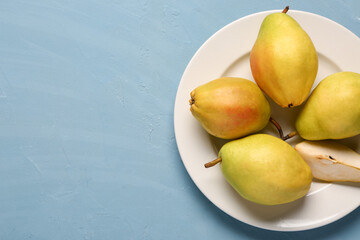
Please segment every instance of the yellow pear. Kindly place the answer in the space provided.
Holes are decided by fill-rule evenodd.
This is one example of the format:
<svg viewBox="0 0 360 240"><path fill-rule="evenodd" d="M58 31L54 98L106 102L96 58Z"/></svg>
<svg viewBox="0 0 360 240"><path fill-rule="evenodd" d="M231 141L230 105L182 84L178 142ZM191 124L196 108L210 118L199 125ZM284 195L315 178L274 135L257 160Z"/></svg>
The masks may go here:
<svg viewBox="0 0 360 240"><path fill-rule="evenodd" d="M222 146L219 152L219 158L206 164L205 167L211 167L220 162L221 170L225 178L230 184L241 196L250 201L265 205L276 205L291 202L300 198L306 195L310 188L312 180L312 173L310 168L302 158L291 145L280 139L270 135L264 134L256 134L240 139L231 141Z"/></svg>
<svg viewBox="0 0 360 240"><path fill-rule="evenodd" d="M232 139L241 137L259 131L265 127L269 121L271 110L268 102L262 92L256 84L247 79L239 78L224 77L209 82L198 87L191 92L190 109L193 115L208 133L219 138L226 139Z"/></svg>
<svg viewBox="0 0 360 240"><path fill-rule="evenodd" d="M321 81L310 96L308 100L299 114L295 124L297 131L302 138L309 140L340 139L351 137L360 134L360 74L352 72L338 72L327 77Z"/></svg>
<svg viewBox="0 0 360 240"><path fill-rule="evenodd" d="M282 107L292 107L300 105L305 101L309 94L316 77L318 69L318 57L312 41L308 35L295 20L286 13L288 8L281 13L274 13L266 16L262 23L255 43L251 51L250 60L251 71L256 82L263 91L273 100Z"/></svg>

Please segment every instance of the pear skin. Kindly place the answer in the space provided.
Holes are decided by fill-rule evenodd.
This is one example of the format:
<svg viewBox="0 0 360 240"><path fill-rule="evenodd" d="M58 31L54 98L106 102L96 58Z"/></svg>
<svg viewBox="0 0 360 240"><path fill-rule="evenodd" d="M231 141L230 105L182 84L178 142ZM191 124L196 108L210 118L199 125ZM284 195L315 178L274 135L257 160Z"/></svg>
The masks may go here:
<svg viewBox="0 0 360 240"><path fill-rule="evenodd" d="M191 92L190 109L193 115L208 133L219 138L226 139L232 139L237 138L260 131L268 124L271 112L270 106L267 100L257 85L249 80L241 78L224 77L209 82L196 88Z"/></svg>
<svg viewBox="0 0 360 240"><path fill-rule="evenodd" d="M255 43L251 51L250 58L250 63L252 74L256 82L263 91L273 100L282 107L294 107L300 105L305 101L309 94L316 77L318 69L318 58L316 50L312 41L308 35L294 19L287 14L285 10L281 13L274 13L266 16L262 23Z"/></svg>
<svg viewBox="0 0 360 240"><path fill-rule="evenodd" d="M352 72L340 72L331 75L322 80L315 89L299 114L295 124L297 131L301 137L308 140L341 139L351 137L360 134L360 74Z"/></svg>
<svg viewBox="0 0 360 240"><path fill-rule="evenodd" d="M291 145L280 139L270 135L264 134L256 134L226 143L219 151L219 156L221 169L224 176L234 189L244 198L257 203L265 205L276 205L291 202L300 198L306 195L310 188L312 180L312 176L311 169Z"/></svg>

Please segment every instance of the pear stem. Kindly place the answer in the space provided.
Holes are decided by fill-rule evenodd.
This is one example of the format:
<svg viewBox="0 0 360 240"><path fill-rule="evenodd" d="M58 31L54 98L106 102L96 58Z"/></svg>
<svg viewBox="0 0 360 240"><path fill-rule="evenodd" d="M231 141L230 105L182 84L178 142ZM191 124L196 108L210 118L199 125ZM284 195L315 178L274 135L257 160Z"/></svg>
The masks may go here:
<svg viewBox="0 0 360 240"><path fill-rule="evenodd" d="M284 137L282 129L280 125L276 120L271 117L270 117L269 121L275 126L279 133L281 139L285 138Z"/></svg>
<svg viewBox="0 0 360 240"><path fill-rule="evenodd" d="M212 161L205 164L204 163L205 168L208 168L214 166L222 161L222 158L220 157Z"/></svg>
<svg viewBox="0 0 360 240"><path fill-rule="evenodd" d="M289 9L289 6L286 6L284 10L283 9L282 13L287 13Z"/></svg>
<svg viewBox="0 0 360 240"><path fill-rule="evenodd" d="M285 141L297 135L297 131L294 131L290 133L283 137L282 139Z"/></svg>
<svg viewBox="0 0 360 240"><path fill-rule="evenodd" d="M284 137L283 131L279 123L271 117L270 117L269 121L276 127L279 133L281 139L285 141L295 136L296 134L297 136L297 132L295 131L294 131L290 133L285 136Z"/></svg>

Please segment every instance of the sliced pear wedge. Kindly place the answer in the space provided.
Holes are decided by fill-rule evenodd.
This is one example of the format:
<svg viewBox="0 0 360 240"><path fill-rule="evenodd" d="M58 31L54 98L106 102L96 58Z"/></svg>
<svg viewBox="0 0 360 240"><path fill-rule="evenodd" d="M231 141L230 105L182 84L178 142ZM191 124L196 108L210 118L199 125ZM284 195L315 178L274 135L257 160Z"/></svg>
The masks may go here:
<svg viewBox="0 0 360 240"><path fill-rule="evenodd" d="M295 146L296 151L300 154L310 167L312 171L313 177L323 181L334 182L360 182L360 154L359 154L346 146L332 141L303 141Z"/></svg>

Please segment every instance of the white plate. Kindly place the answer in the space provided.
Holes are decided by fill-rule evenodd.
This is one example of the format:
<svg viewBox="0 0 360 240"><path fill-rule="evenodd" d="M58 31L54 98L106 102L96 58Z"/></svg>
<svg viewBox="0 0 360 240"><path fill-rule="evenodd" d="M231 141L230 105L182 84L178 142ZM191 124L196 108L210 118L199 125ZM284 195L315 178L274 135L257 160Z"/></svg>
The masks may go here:
<svg viewBox="0 0 360 240"><path fill-rule="evenodd" d="M307 196L292 203L275 206L264 206L252 203L240 197L225 180L218 166L206 170L203 165L207 162L216 158L218 150L224 142L208 135L191 114L189 107L190 92L198 86L214 79L224 76L234 76L246 78L253 81L249 63L249 57L250 51L256 39L260 25L265 16L274 12L280 12L281 10L256 13L240 19L231 23L220 30L204 43L192 58L185 71L179 85L175 103L174 116L175 135L180 154L187 171L196 185L209 200L226 213L241 221L254 226L266 229L282 231L293 231L310 229L325 225L341 218L355 209L360 205L360 184L345 184L313 182L310 190ZM314 87L326 76L339 71L349 71L360 72L359 66L360 58L360 41L358 37L347 29L331 20L318 15L300 11L289 10L288 14L296 20L310 36L319 54L319 70ZM286 134L294 129L294 122L300 107L292 109L282 109L271 101L272 115L282 126ZM360 152L360 137L354 137L343 141L349 146ZM277 135L275 128L269 124L263 131L273 135ZM300 141L299 136L287 142L293 145Z"/></svg>

